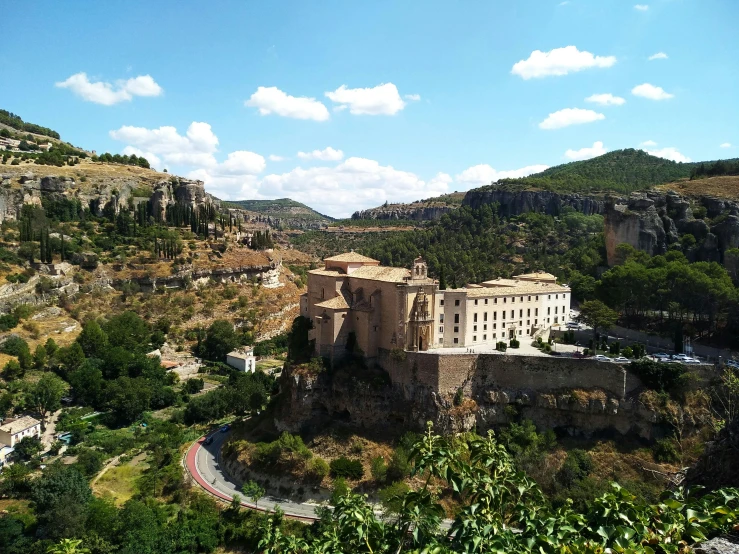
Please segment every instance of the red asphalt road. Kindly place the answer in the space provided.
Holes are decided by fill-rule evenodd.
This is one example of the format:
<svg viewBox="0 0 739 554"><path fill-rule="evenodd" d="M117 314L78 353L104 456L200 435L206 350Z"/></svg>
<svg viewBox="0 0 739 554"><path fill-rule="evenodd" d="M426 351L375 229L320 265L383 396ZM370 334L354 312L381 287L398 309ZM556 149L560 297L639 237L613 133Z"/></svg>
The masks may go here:
<svg viewBox="0 0 739 554"><path fill-rule="evenodd" d="M211 495L228 502L232 501L233 497L223 493L206 481L197 469L197 455L204 442L207 437L202 437L191 446L186 453L185 462L185 466L187 470L198 485ZM241 506L257 511L269 513L273 513L273 510L262 508L250 503L241 501ZM318 519L314 518L292 515L286 512L284 516L294 519L303 520L312 522Z"/></svg>

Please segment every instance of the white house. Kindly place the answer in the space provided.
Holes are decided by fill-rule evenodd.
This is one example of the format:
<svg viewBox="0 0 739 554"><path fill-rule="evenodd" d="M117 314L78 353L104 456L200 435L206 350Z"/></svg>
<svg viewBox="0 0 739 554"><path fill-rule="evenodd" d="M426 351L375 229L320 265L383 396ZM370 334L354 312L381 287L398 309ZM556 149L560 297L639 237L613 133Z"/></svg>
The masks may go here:
<svg viewBox="0 0 739 554"><path fill-rule="evenodd" d="M30 416L24 416L19 418L11 418L4 420L0 426L0 443L8 446L13 449L16 444L25 438L35 436L41 438L41 422Z"/></svg>
<svg viewBox="0 0 739 554"><path fill-rule="evenodd" d="M7 465L10 465L10 457L14 450L14 449L8 446L2 445L0 443L0 469Z"/></svg>
<svg viewBox="0 0 739 554"><path fill-rule="evenodd" d="M256 367L256 361L252 349L245 349L243 350L230 352L227 356L226 363L230 366L240 371L249 372L254 372Z"/></svg>

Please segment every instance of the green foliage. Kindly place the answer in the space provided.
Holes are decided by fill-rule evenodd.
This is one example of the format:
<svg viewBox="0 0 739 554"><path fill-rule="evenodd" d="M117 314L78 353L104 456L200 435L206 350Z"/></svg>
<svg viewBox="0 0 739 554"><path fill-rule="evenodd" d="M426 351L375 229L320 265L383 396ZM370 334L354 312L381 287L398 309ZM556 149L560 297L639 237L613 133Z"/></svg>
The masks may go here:
<svg viewBox="0 0 739 554"><path fill-rule="evenodd" d="M611 327L616 324L618 317L618 313L610 308L600 300L593 300L583 302L580 307L580 313L578 317L579 321L593 328L594 334L601 330L606 331Z"/></svg>
<svg viewBox="0 0 739 554"><path fill-rule="evenodd" d="M27 461L29 460L38 454L44 449L38 437L32 436L34 437L26 437L19 441L15 446L15 455L22 461Z"/></svg>
<svg viewBox="0 0 739 554"><path fill-rule="evenodd" d="M653 453L655 461L662 463L676 463L680 461L680 454L674 440L669 438L658 440L653 447Z"/></svg>
<svg viewBox="0 0 739 554"><path fill-rule="evenodd" d="M186 380L184 385L183 390L189 394L194 394L200 392L204 387L204 380L200 378L191 378Z"/></svg>
<svg viewBox="0 0 739 554"><path fill-rule="evenodd" d="M10 330L14 328L18 325L19 321L15 315L11 314L4 314L0 316L0 332L5 332Z"/></svg>
<svg viewBox="0 0 739 554"><path fill-rule="evenodd" d="M225 362L227 354L235 349L239 346L240 341L231 323L225 320L215 320L208 328L205 335L205 339L199 346L197 353L204 358L215 361Z"/></svg>
<svg viewBox="0 0 739 554"><path fill-rule="evenodd" d="M354 480L358 480L362 478L364 473L363 467L360 460L351 460L342 456L342 457L332 460L330 464L331 475L335 477L341 477Z"/></svg>
<svg viewBox="0 0 739 554"><path fill-rule="evenodd" d="M674 393L680 390L686 383L689 378L686 366L678 363L666 363L653 361L645 358L633 361L629 366L629 371L637 375L647 388L661 392L665 392Z"/></svg>
<svg viewBox="0 0 739 554"><path fill-rule="evenodd" d="M690 174L690 180L708 177L731 175L739 175L739 159L734 159L732 160L719 160L712 163L710 162L703 162L699 164L695 164Z"/></svg>
<svg viewBox="0 0 739 554"><path fill-rule="evenodd" d="M382 456L378 456L371 459L370 464L371 475L376 482L381 483L385 482L387 475L388 468L384 458Z"/></svg>
<svg viewBox="0 0 739 554"><path fill-rule="evenodd" d="M0 123L4 124L14 129L21 131L43 135L60 140L60 134L48 128L37 125L32 123L24 122L20 116L6 110L0 110Z"/></svg>
<svg viewBox="0 0 739 554"><path fill-rule="evenodd" d="M265 494L265 489L253 480L250 480L243 485L241 490L247 498L250 498L254 503L257 507L259 501Z"/></svg>
<svg viewBox="0 0 739 554"><path fill-rule="evenodd" d="M592 192L613 191L627 194L637 190L643 190L658 184L666 183L690 176L692 170L695 164L679 163L649 155L642 150L627 149L613 151L589 160L573 162L552 167L540 173L518 179L501 179L497 186L519 189L537 189L558 192Z"/></svg>
<svg viewBox="0 0 739 554"><path fill-rule="evenodd" d="M309 475L315 479L320 481L329 474L330 470L328 463L323 459L317 456L313 456L307 463L307 468Z"/></svg>

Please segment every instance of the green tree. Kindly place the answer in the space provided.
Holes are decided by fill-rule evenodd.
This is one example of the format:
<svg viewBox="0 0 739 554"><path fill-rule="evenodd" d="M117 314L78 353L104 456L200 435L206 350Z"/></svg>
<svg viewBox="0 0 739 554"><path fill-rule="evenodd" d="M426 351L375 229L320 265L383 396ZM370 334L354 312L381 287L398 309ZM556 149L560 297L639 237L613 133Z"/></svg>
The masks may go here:
<svg viewBox="0 0 739 554"><path fill-rule="evenodd" d="M48 360L46 349L43 345L39 344L36 348L34 352L34 367L37 369L43 369L45 366Z"/></svg>
<svg viewBox="0 0 739 554"><path fill-rule="evenodd" d="M48 413L59 409L61 405L61 399L66 389L66 383L56 375L52 373L44 373L37 383L30 389L29 399L30 403L40 415L43 423Z"/></svg>
<svg viewBox="0 0 739 554"><path fill-rule="evenodd" d="M93 357L102 358L108 345L108 339L107 335L96 321L92 320L85 323L80 334L76 340L87 358Z"/></svg>
<svg viewBox="0 0 739 554"><path fill-rule="evenodd" d="M242 486L242 491L246 497L251 499L254 503L257 508L260 499L264 497L265 493L265 489L251 479Z"/></svg>
<svg viewBox="0 0 739 554"><path fill-rule="evenodd" d="M87 359L80 366L69 374L69 380L74 395L76 399L86 405L92 406L98 409L102 407L104 382L102 371L100 367L103 362L100 360L91 360Z"/></svg>
<svg viewBox="0 0 739 554"><path fill-rule="evenodd" d="M82 546L82 540L78 539L62 539L55 545L50 546L47 550L47 554L89 554L90 550Z"/></svg>
<svg viewBox="0 0 739 554"><path fill-rule="evenodd" d="M108 398L108 403L113 414L116 420L124 424L129 424L139 419L144 412L149 409L152 391L146 379L138 378L120 377L108 385L106 393Z"/></svg>
<svg viewBox="0 0 739 554"><path fill-rule="evenodd" d="M32 437L29 436L16 443L15 447L15 454L23 461L27 461L42 451L43 446L39 438L34 436Z"/></svg>
<svg viewBox="0 0 739 554"><path fill-rule="evenodd" d="M215 361L225 362L227 354L239 346L240 342L238 337L231 323L225 320L216 320L207 328L205 339L202 344L200 354L204 358Z"/></svg>
<svg viewBox="0 0 739 554"><path fill-rule="evenodd" d="M582 303L580 307L580 313L577 320L593 328L594 339L599 330L606 331L616 324L618 317L618 313L607 306L600 300L590 300Z"/></svg>

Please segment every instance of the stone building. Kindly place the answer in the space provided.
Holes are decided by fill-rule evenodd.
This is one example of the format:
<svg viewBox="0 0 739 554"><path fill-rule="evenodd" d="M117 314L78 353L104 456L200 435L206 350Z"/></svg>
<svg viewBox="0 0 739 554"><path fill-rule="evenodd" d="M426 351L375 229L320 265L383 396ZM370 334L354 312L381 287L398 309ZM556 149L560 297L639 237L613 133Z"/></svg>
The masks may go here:
<svg viewBox="0 0 739 554"><path fill-rule="evenodd" d="M554 325L565 324L569 319L571 293L568 287L557 284L555 276L545 273L522 274L511 279L496 279L458 289L438 290L438 282L428 277L426 264L420 257L415 260L411 269L380 266L379 261L351 252L324 259L325 268L308 271L307 292L301 296L300 313L314 323L309 338L315 342L315 354L335 360L341 359L351 350L373 361L381 350L425 351L429 349L480 346L493 348L498 341L530 338Z"/></svg>
<svg viewBox="0 0 739 554"><path fill-rule="evenodd" d="M230 366L240 371L251 373L255 373L256 361L252 348L229 352L227 356L226 363Z"/></svg>

